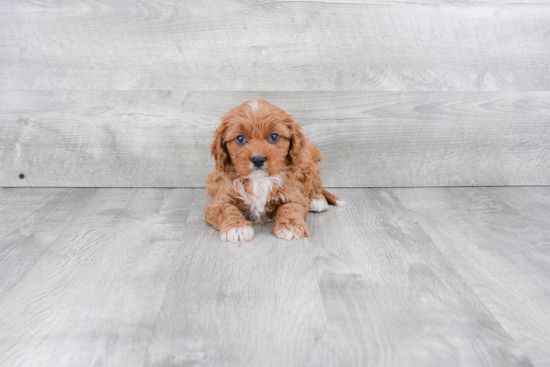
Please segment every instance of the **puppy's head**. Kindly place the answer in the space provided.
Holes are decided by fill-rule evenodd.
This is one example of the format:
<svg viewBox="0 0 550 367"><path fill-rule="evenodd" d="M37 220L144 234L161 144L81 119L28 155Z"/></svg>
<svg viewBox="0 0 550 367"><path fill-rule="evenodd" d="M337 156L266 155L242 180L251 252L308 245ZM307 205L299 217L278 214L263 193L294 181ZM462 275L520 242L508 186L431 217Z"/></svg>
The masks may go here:
<svg viewBox="0 0 550 367"><path fill-rule="evenodd" d="M287 165L300 165L302 150L305 144L305 140L300 127L288 113L264 100L250 100L232 110L221 119L221 123L215 133L211 148L212 155L215 159L217 168L230 172L234 171L242 177L262 177L277 174Z"/></svg>

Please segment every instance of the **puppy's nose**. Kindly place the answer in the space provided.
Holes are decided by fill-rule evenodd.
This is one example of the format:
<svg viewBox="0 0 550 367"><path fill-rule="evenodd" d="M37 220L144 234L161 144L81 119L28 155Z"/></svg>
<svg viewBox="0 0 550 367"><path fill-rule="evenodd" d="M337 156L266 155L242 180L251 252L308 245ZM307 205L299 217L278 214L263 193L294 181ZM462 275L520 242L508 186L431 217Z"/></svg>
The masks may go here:
<svg viewBox="0 0 550 367"><path fill-rule="evenodd" d="M255 167L260 168L263 166L266 160L265 156L261 155L256 155L251 158L251 160Z"/></svg>

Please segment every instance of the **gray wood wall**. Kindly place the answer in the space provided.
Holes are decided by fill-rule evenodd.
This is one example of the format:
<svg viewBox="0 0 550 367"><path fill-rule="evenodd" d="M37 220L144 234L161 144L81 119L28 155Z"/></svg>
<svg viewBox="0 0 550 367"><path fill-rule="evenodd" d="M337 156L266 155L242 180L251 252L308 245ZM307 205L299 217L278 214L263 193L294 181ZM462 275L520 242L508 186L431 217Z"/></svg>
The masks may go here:
<svg viewBox="0 0 550 367"><path fill-rule="evenodd" d="M405 2L376 0L316 1L235 0L231 1L161 1L131 2L83 0L42 2L0 0L0 186L157 187L202 187L213 164L209 156L209 144L220 115L249 98L266 98L296 116L313 143L319 146L326 160L323 164L325 186L343 187L457 186L484 185L550 185L550 1L457 1L414 0Z"/></svg>

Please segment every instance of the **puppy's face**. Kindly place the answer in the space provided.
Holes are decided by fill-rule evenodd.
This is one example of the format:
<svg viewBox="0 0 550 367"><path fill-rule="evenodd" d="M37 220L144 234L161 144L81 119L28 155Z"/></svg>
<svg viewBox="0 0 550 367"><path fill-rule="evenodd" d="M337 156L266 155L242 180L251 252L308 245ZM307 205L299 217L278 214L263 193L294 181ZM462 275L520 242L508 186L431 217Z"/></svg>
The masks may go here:
<svg viewBox="0 0 550 367"><path fill-rule="evenodd" d="M212 145L212 153L216 160L217 165L225 165L232 166L239 175L245 177L263 177L276 174L287 164L292 162L291 150L297 144L300 134L299 127L293 120L291 116L279 108L264 100L253 100L244 103L231 111L221 119L222 123L216 132L215 139Z"/></svg>

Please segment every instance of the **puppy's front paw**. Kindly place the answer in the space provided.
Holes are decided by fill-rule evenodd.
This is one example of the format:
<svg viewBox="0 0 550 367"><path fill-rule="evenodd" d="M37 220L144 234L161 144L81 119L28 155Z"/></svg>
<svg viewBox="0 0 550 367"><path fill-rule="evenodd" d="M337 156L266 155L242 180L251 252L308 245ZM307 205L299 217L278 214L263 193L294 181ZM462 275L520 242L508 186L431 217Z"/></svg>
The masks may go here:
<svg viewBox="0 0 550 367"><path fill-rule="evenodd" d="M296 225L288 224L274 224L274 232L275 236L281 239L290 240L295 239L297 240L310 235L308 225L305 223L294 224Z"/></svg>
<svg viewBox="0 0 550 367"><path fill-rule="evenodd" d="M252 240L254 236L254 231L252 226L241 227L233 228L226 232L220 233L220 237L222 241L240 242L244 242Z"/></svg>

